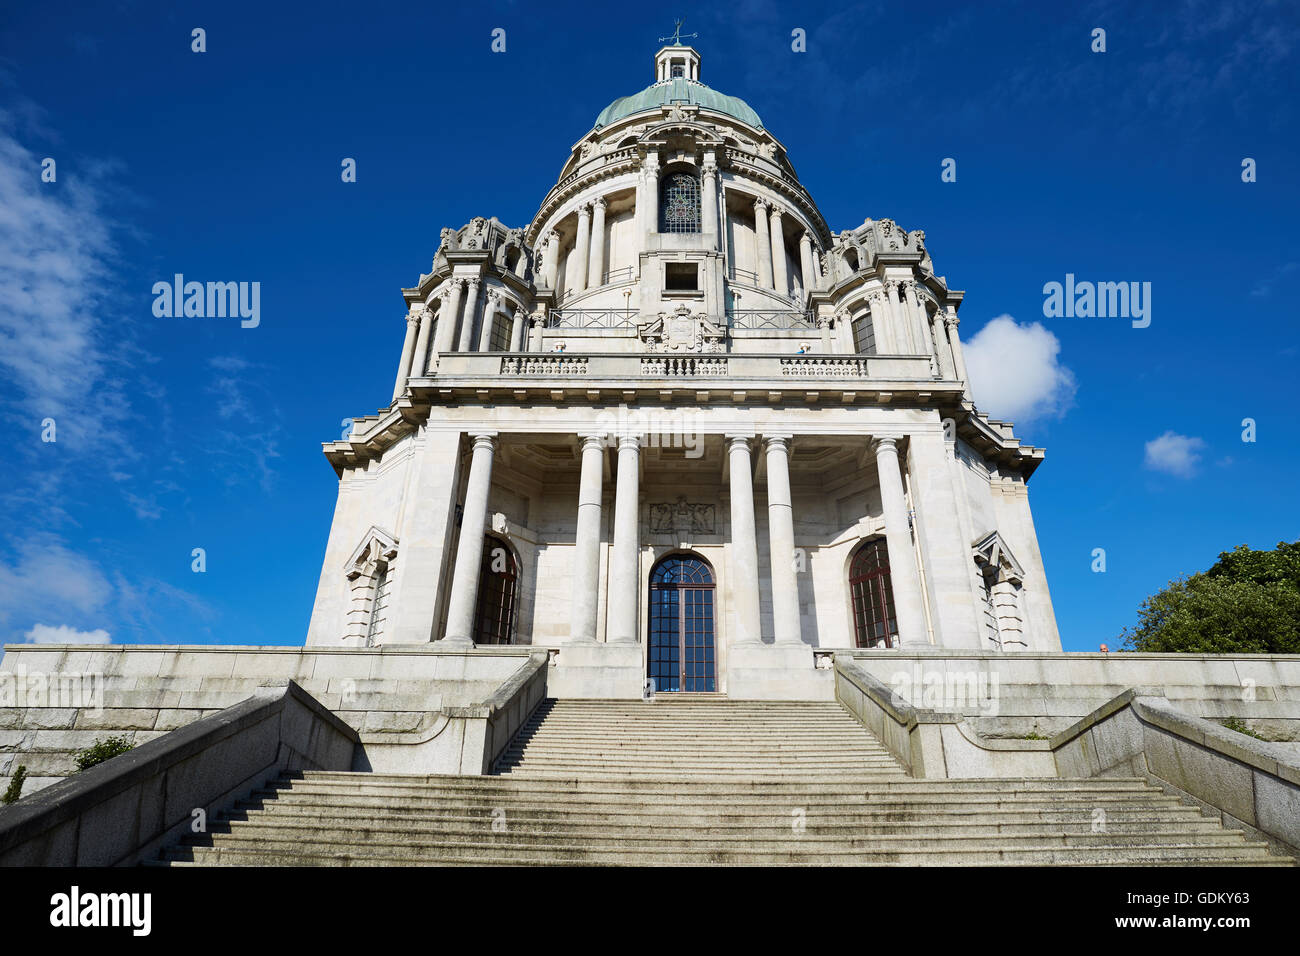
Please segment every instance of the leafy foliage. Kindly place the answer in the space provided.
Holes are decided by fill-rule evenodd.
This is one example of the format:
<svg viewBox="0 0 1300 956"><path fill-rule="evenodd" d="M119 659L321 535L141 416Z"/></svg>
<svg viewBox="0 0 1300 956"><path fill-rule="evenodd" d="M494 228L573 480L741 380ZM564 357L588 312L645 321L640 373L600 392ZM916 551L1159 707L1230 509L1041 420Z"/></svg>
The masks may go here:
<svg viewBox="0 0 1300 956"><path fill-rule="evenodd" d="M1122 633L1121 639L1126 649L1151 652L1216 653L1300 653L1300 542L1283 543L1272 551L1255 551L1243 545L1222 554L1210 570L1173 581L1164 589L1147 598L1139 609L1139 625Z"/></svg>
<svg viewBox="0 0 1300 956"><path fill-rule="evenodd" d="M91 747L75 752L74 757L78 772L82 771L133 749L133 745L127 741L126 736L113 736L97 740Z"/></svg>
<svg viewBox="0 0 1300 956"><path fill-rule="evenodd" d="M16 769L4 794L0 799L0 803L7 805L15 802L21 797L21 791L28 773L27 769L25 765L19 765Z"/></svg>

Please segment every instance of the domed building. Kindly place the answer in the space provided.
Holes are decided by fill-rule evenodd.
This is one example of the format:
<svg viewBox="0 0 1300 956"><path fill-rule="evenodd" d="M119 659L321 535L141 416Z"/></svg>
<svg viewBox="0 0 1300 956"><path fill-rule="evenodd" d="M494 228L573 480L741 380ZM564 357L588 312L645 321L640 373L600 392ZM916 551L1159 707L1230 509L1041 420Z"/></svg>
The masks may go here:
<svg viewBox="0 0 1300 956"><path fill-rule="evenodd" d="M696 49L670 44L656 54L654 84L609 104L577 143L529 224L515 229L486 217L443 231L429 270L406 290L405 332L391 404L324 448L341 484L308 638L310 646L359 647L437 642L451 649L518 643L550 649L553 696L631 697L646 691L722 693L740 698L822 696L834 649L946 648L1059 651L1061 647L1025 486L1044 456L972 404L957 327L962 295L937 274L922 231L882 218L832 232L779 141L749 104L703 85Z"/></svg>

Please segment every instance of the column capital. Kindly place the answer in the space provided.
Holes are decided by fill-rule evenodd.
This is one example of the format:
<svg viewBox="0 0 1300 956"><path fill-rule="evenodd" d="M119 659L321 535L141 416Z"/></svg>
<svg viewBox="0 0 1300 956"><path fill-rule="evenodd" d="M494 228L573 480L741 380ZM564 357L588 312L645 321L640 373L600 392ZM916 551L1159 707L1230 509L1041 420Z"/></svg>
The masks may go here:
<svg viewBox="0 0 1300 956"><path fill-rule="evenodd" d="M790 434L765 434L762 437L763 444L765 449L769 449L773 447L784 447L787 451L791 447L794 437Z"/></svg>
<svg viewBox="0 0 1300 956"><path fill-rule="evenodd" d="M496 289L488 289L486 295L488 303L494 306L500 306L504 297L500 291Z"/></svg>
<svg viewBox="0 0 1300 956"><path fill-rule="evenodd" d="M747 449L749 446L749 442L755 437L753 433L748 434L736 433L728 433L724 435L729 447L735 446L737 443L744 444Z"/></svg>
<svg viewBox="0 0 1300 956"><path fill-rule="evenodd" d="M784 207L774 202L769 203L771 217L776 218L782 217L786 211Z"/></svg>
<svg viewBox="0 0 1300 956"><path fill-rule="evenodd" d="M478 432L469 434L472 441L472 448L486 447L491 450L495 449L498 437L498 432Z"/></svg>
<svg viewBox="0 0 1300 956"><path fill-rule="evenodd" d="M472 287L477 287L481 281L480 277L476 276L469 276L471 277L466 277L460 280L467 288Z"/></svg>
<svg viewBox="0 0 1300 956"><path fill-rule="evenodd" d="M893 436L884 435L880 436L873 436L871 440L872 451L879 456L882 452L897 455L898 451L898 444L901 440L902 436Z"/></svg>
<svg viewBox="0 0 1300 956"><path fill-rule="evenodd" d="M757 196L754 200L754 205L755 209L765 211L772 207L772 202Z"/></svg>
<svg viewBox="0 0 1300 956"><path fill-rule="evenodd" d="M429 310L426 308L418 311L413 310L407 313L405 319L408 326L416 326L420 322L422 318Z"/></svg>
<svg viewBox="0 0 1300 956"><path fill-rule="evenodd" d="M956 313L951 311L947 311L940 314L947 327L950 329L956 330L959 325L959 319Z"/></svg>
<svg viewBox="0 0 1300 956"><path fill-rule="evenodd" d="M622 433L618 435L617 440L618 448L621 450L625 448L631 448L638 451L642 442L639 434Z"/></svg>
<svg viewBox="0 0 1300 956"><path fill-rule="evenodd" d="M577 213L579 217L590 217L592 205L593 204L589 201L578 204Z"/></svg>
<svg viewBox="0 0 1300 956"><path fill-rule="evenodd" d="M598 208L603 209L607 207L607 200L603 197L598 197L591 201L590 205L594 209Z"/></svg>
<svg viewBox="0 0 1300 956"><path fill-rule="evenodd" d="M590 448L594 447L603 451L608 436L604 433L587 433L581 432L577 434L580 441L580 448L584 452Z"/></svg>
<svg viewBox="0 0 1300 956"><path fill-rule="evenodd" d="M712 178L718 176L719 168L715 162L706 161L702 166L701 172L703 177L708 178Z"/></svg>

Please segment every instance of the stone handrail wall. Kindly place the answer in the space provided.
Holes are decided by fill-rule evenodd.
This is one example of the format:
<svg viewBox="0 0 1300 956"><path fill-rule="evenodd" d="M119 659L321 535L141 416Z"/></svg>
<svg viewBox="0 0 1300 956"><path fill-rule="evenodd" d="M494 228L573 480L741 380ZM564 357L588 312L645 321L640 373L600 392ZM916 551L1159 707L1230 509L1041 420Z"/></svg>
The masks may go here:
<svg viewBox="0 0 1300 956"><path fill-rule="evenodd" d="M460 774L487 774L511 740L547 695L547 684L549 653L542 651L533 654L491 697L479 705L465 708L449 708L444 711L450 719L463 722Z"/></svg>
<svg viewBox="0 0 1300 956"><path fill-rule="evenodd" d="M1225 826L1244 830L1250 838L1267 840L1277 851L1300 856L1300 757L1280 747L1225 728L1209 720L1190 716L1170 705L1159 688L1139 687L1128 690L1050 740L1059 776L1142 776L1220 816Z"/></svg>
<svg viewBox="0 0 1300 956"><path fill-rule="evenodd" d="M191 830L197 809L210 818L287 770L349 770L359 741L357 733L291 680L259 689L252 697L50 786L0 811L0 865L77 866L127 865L147 859Z"/></svg>

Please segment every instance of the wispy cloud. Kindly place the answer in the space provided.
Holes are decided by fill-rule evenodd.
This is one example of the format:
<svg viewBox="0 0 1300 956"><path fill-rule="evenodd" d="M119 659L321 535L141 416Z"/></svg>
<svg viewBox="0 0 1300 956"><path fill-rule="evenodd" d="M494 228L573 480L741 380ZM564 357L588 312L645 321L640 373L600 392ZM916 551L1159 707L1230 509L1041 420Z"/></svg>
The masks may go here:
<svg viewBox="0 0 1300 956"><path fill-rule="evenodd" d="M1167 431L1159 437L1145 443L1144 465L1149 469L1187 479L1194 475L1201 459L1201 453L1205 447L1205 441L1198 437L1185 436L1171 431Z"/></svg>
<svg viewBox="0 0 1300 956"><path fill-rule="evenodd" d="M89 631L82 631L67 625L52 626L38 623L24 634L24 643L35 644L111 644L110 633L102 628Z"/></svg>

